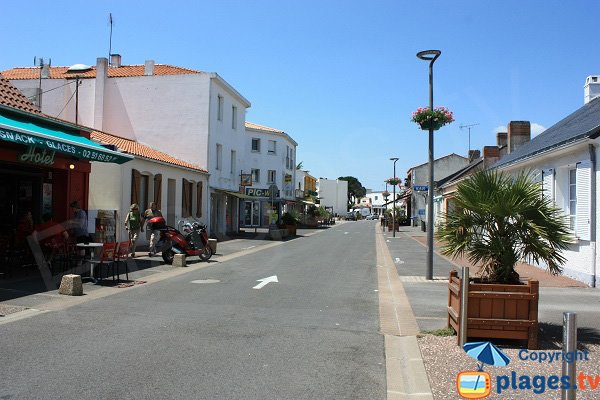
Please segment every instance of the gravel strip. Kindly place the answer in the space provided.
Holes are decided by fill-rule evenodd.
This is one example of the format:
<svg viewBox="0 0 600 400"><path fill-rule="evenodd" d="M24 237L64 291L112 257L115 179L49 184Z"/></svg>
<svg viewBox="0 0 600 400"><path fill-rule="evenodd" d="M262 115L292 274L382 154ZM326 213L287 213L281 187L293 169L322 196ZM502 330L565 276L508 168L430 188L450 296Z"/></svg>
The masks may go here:
<svg viewBox="0 0 600 400"><path fill-rule="evenodd" d="M562 376L562 362L542 362L529 360L525 361L519 358L520 348L517 343L508 341L498 346L511 360L507 367L493 367L485 364L483 370L491 375L491 395L485 399L517 400L528 399L561 399L561 390L551 390L546 383L551 375ZM476 360L467 355L457 344L457 336L443 337L428 335L418 338L421 352L432 390L434 400L463 398L457 394L456 383L457 374L462 371L477 371L477 365ZM582 373L593 376L594 380L598 374L598 383L600 383L600 345L594 336L593 343L580 343L579 350L588 352L589 361L578 361L576 366L577 374ZM523 390L508 388L498 395L498 376L507 376L510 383L513 371L515 372L518 386L522 375L531 376L531 389ZM562 338L558 341L554 336L548 340L541 340L539 350L532 353L551 352L560 351ZM587 390L577 390L577 399L600 399L600 384L596 390L590 390L590 384L586 382ZM534 393L534 383L532 378L537 375L545 377L545 392L538 394Z"/></svg>
<svg viewBox="0 0 600 400"><path fill-rule="evenodd" d="M18 306L7 305L5 304L0 304L0 317L3 317L7 315L25 310L28 307Z"/></svg>

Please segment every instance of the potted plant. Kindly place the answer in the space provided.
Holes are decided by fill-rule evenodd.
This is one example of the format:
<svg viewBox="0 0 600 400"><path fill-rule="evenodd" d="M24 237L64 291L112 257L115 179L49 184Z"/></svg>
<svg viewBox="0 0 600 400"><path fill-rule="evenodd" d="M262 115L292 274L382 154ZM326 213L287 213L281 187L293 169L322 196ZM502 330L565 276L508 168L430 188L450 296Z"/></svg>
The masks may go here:
<svg viewBox="0 0 600 400"><path fill-rule="evenodd" d="M432 109L428 107L424 108L418 108L412 115L411 121L417 123L422 130L429 130L431 126L432 130L437 130L443 126L454 121L453 113L445 107L436 107Z"/></svg>
<svg viewBox="0 0 600 400"><path fill-rule="evenodd" d="M479 279L470 281L469 286L467 324L468 335L474 337L528 339L528 348L537 348L537 336L538 282L530 280L523 282L514 268L518 261L543 262L551 273L558 274L565 259L561 254L572 241L567 220L543 193L541 185L531 180L527 174L521 173L516 178L498 171L482 170L458 184L454 199L455 207L444 215L436 236L443 242L442 254L454 257L465 255L473 265L479 265ZM460 280L454 270L449 283L448 323L458 331L460 296Z"/></svg>
<svg viewBox="0 0 600 400"><path fill-rule="evenodd" d="M300 221L300 215L296 210L292 210L287 212L282 215L282 224L284 228L288 230L288 235L296 235L297 229L297 225Z"/></svg>

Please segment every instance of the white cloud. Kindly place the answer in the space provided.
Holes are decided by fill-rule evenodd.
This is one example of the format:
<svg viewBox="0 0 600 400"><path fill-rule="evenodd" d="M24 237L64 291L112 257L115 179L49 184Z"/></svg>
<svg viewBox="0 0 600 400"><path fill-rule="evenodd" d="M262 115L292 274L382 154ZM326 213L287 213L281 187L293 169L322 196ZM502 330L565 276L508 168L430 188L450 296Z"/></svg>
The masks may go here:
<svg viewBox="0 0 600 400"><path fill-rule="evenodd" d="M532 123L531 126L531 136L532 138L538 135L547 129L545 127L541 125L536 123Z"/></svg>

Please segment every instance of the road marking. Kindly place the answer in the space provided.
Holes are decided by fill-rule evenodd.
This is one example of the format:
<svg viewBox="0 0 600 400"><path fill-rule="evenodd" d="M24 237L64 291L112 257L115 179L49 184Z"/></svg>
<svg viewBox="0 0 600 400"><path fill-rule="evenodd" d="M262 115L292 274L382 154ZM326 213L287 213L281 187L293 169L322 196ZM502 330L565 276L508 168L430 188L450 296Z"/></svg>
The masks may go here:
<svg viewBox="0 0 600 400"><path fill-rule="evenodd" d="M345 235L349 234L349 232L344 232L344 236Z"/></svg>
<svg viewBox="0 0 600 400"><path fill-rule="evenodd" d="M404 261L400 260L397 256L395 259L395 263L398 264L404 264Z"/></svg>
<svg viewBox="0 0 600 400"><path fill-rule="evenodd" d="M200 284L218 283L220 282L220 280L214 279L206 279L204 280L197 280L191 281L191 283Z"/></svg>
<svg viewBox="0 0 600 400"><path fill-rule="evenodd" d="M254 245L252 246L250 246L248 247L242 249L245 250L251 249L257 247Z"/></svg>
<svg viewBox="0 0 600 400"><path fill-rule="evenodd" d="M269 283L273 282L277 283L278 281L278 279L276 275L270 277L257 280L257 281L261 282L261 283L253 287L253 289L261 289L266 285Z"/></svg>

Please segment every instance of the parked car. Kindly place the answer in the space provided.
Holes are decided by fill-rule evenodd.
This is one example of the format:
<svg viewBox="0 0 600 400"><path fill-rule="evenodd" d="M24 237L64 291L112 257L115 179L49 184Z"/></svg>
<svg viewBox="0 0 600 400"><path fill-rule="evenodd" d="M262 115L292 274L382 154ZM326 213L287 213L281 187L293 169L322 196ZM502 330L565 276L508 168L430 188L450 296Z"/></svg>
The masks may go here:
<svg viewBox="0 0 600 400"><path fill-rule="evenodd" d="M352 212L347 212L346 217L345 219L348 220L356 221L356 215Z"/></svg>
<svg viewBox="0 0 600 400"><path fill-rule="evenodd" d="M378 215L374 214L371 214L369 215L364 219L369 220L376 220L378 219Z"/></svg>

